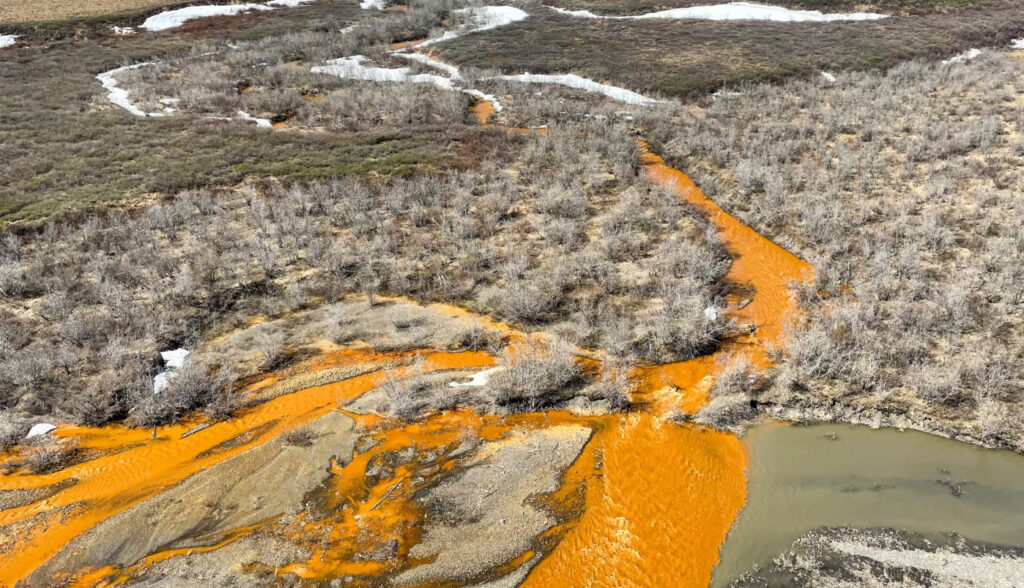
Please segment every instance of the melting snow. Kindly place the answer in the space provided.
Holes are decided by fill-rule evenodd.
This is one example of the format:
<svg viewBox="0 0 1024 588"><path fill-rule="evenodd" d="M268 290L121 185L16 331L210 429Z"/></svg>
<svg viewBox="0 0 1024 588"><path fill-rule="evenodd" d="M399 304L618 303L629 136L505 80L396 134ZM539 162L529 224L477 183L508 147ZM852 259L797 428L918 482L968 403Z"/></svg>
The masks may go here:
<svg viewBox="0 0 1024 588"><path fill-rule="evenodd" d="M220 5L208 5L192 6L160 13L149 18L140 27L149 31L160 31L179 27L189 20L220 16L230 16L245 12L257 10L272 10L273 8L264 5L247 3L248 4Z"/></svg>
<svg viewBox="0 0 1024 588"><path fill-rule="evenodd" d="M789 22L822 22L875 20L887 18L888 15L873 13L839 13L825 14L819 11L809 10L793 10L781 7L744 2L733 2L725 4L679 8L632 16L601 16L585 10L571 11L550 7L560 13L579 18L592 18L631 20L646 19L682 19L705 20L751 20Z"/></svg>
<svg viewBox="0 0 1024 588"><path fill-rule="evenodd" d="M108 99L111 103L124 109L135 116L142 117L158 117L165 116L165 113L148 113L135 106L131 101L127 90L120 87L115 76L125 71L136 69L153 64L152 62L144 62L142 63L122 67L99 74L96 77L108 92Z"/></svg>
<svg viewBox="0 0 1024 588"><path fill-rule="evenodd" d="M460 79L461 75L458 67L437 60L427 55L415 53L394 53L395 56L407 59L445 72L453 79Z"/></svg>
<svg viewBox="0 0 1024 588"><path fill-rule="evenodd" d="M0 35L0 48L9 47L14 45L16 40L19 37L16 35Z"/></svg>
<svg viewBox="0 0 1024 588"><path fill-rule="evenodd" d="M947 65L966 62L974 59L981 55L981 51L978 49L971 49L963 53L941 62L942 65Z"/></svg>
<svg viewBox="0 0 1024 588"><path fill-rule="evenodd" d="M273 126L272 122L268 119L264 118L258 118L252 116L246 112L239 110L236 114L243 120L250 121L255 123L257 127L268 128L272 128Z"/></svg>
<svg viewBox="0 0 1024 588"><path fill-rule="evenodd" d="M175 372L183 366L186 358L189 354L188 350L181 348L160 353L166 368L154 377L153 388L155 395L166 387L170 380L175 374Z"/></svg>
<svg viewBox="0 0 1024 588"><path fill-rule="evenodd" d="M111 29L114 34L121 36L126 36L131 35L136 33L136 29L133 27L128 27L112 26Z"/></svg>
<svg viewBox="0 0 1024 588"><path fill-rule="evenodd" d="M48 423L40 423L32 426L26 436L26 438L31 438L48 434L56 429L55 425Z"/></svg>
<svg viewBox="0 0 1024 588"><path fill-rule="evenodd" d="M223 5L209 5L191 6L163 12L148 18L140 27L146 30L151 31L160 31L179 27L190 20L219 16L231 16L250 11L263 11L283 8L296 7L314 2L317 0L272 0L264 4L256 4L252 3Z"/></svg>
<svg viewBox="0 0 1024 588"><path fill-rule="evenodd" d="M353 79L380 82L404 82L433 84L445 89L455 89L453 81L445 77L429 74L413 74L410 68L386 68L368 67L361 65L366 58L360 55L327 61L327 65L311 67L311 72L332 75L347 79Z"/></svg>
<svg viewBox="0 0 1024 588"><path fill-rule="evenodd" d="M463 382L455 381L450 382L448 386L455 387L469 387L467 386L477 387L486 385L492 375L505 369L504 367L499 366L478 372L470 376L468 380Z"/></svg>
<svg viewBox="0 0 1024 588"><path fill-rule="evenodd" d="M652 104L658 101L619 87L602 84L571 74L552 75L532 74L507 75L499 76L492 79L497 79L531 83L556 84L603 95L622 102L632 104Z"/></svg>
<svg viewBox="0 0 1024 588"><path fill-rule="evenodd" d="M465 28L459 31L446 31L442 36L420 43L416 48L421 48L453 39L465 34L489 30L503 26L526 19L529 15L523 10L509 6L481 6L452 11L457 14L469 14L469 23Z"/></svg>

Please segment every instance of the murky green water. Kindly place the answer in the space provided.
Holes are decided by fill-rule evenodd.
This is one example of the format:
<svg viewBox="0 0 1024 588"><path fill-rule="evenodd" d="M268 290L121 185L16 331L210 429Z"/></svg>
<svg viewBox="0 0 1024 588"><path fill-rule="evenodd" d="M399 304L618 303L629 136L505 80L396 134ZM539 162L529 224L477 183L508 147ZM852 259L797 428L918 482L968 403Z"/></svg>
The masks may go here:
<svg viewBox="0 0 1024 588"><path fill-rule="evenodd" d="M823 526L888 527L922 533L955 532L974 540L1024 547L1024 456L1007 451L984 450L967 444L917 432L836 425L793 426L771 425L750 430L743 440L750 453L748 500L721 549L721 562L714 572L713 586L723 586L756 564L764 565L804 533ZM951 489L960 483L961 494L956 497Z"/></svg>

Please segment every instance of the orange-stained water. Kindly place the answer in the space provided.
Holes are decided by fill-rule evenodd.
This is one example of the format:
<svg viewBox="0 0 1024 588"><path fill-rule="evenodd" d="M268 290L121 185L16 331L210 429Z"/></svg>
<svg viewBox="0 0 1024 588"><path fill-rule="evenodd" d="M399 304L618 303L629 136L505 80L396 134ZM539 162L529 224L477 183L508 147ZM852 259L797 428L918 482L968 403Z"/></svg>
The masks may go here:
<svg viewBox="0 0 1024 588"><path fill-rule="evenodd" d="M740 326L753 326L751 333L728 341L716 354L674 364L640 367L634 371L636 411L599 417L575 417L561 413L539 413L500 418L459 411L438 414L413 424L369 416L355 416L361 427L371 427L378 443L342 467L334 463L319 507L284 521L270 520L256 527L286 537L313 553L312 558L265 573L292 574L312 581L343 576L374 577L408 567L408 550L419 540L424 516L413 495L457 466L452 453L466 438L498 439L515 430L569 422L588 425L596 432L579 459L565 474L563 488L539 500L564 514L583 488L582 512L538 538L539 553L547 555L527 576L526 586L705 586L718 559L718 549L745 499L746 454L736 436L672 422L668 415L696 412L706 404L721 355L739 352L761 368L770 367L769 348L780 342L787 318L796 310L788 285L810 278L810 266L750 229L706 198L685 174L668 167L642 143L642 163L651 179L704 211L715 222L733 259L727 278L752 290L752 301L734 300L730 315ZM53 474L0 476L0 489L41 488L73 478L78 482L37 503L0 512L0 526L66 506L66 520L27 537L15 553L0 554L0 585L10 585L32 572L73 538L120 511L154 495L199 471L309 422L378 385L386 375L376 372L282 396L183 438L192 423L158 429L154 440L148 432L117 427L61 429L60 435L76 441L80 447L113 452ZM369 350L328 353L309 365L319 370L346 363L393 364L408 354L376 354ZM494 363L486 353L426 353L427 370L485 367ZM84 570L78 581L84 585L125 580L137 566L127 569ZM415 457L387 469L387 474L367 477L369 468L380 460L409 449ZM394 556L375 559L360 557L385 538L395 543ZM207 543L218 547L240 538L254 529L232 531ZM481 101L472 113L486 125L494 106ZM181 554L183 550L153 554L141 566ZM224 443L254 430L259 433L235 446ZM490 324L501 328L515 343L522 336L500 324ZM453 307L439 307L455 317L467 312ZM531 559L523 553L507 570ZM401 376L403 367L388 372Z"/></svg>
<svg viewBox="0 0 1024 588"><path fill-rule="evenodd" d="M771 366L768 349L780 341L786 322L796 309L789 284L810 278L811 266L739 222L706 197L685 174L667 166L641 142L641 161L650 179L706 212L720 232L733 261L727 277L731 282L751 287L754 300L729 314L740 324L755 326L750 334L728 341L717 353L684 362L638 368L633 375L637 385L634 395L644 413L608 417L611 421L588 446L588 450L600 454L600 474L588 481L584 516L558 545L529 575L523 586L707 586L719 558L718 550L746 497L746 453L737 437L696 427L674 425L663 418L674 413L694 413L705 405L719 365L718 356L738 352L763 369Z"/></svg>
<svg viewBox="0 0 1024 588"><path fill-rule="evenodd" d="M387 374L375 372L340 382L316 387L281 396L241 413L231 420L218 423L183 438L188 425L159 428L155 439L141 440L142 431L115 427L83 430L82 441L95 446L112 446L120 443L139 444L133 448L44 475L9 475L0 477L0 490L42 488L72 478L78 482L42 501L0 512L0 526L14 523L35 515L62 508L70 509L60 525L52 525L14 550L0 555L0 586L10 586L21 580L75 537L113 515L179 482L190 475L310 422L378 385ZM481 352L449 353L426 353L424 368L431 371L483 367L493 364L491 356ZM231 446L222 444L261 427L262 432L246 442Z"/></svg>
<svg viewBox="0 0 1024 588"><path fill-rule="evenodd" d="M606 425L588 445L588 451L596 457L599 474L588 478L584 514L548 557L530 573L523 586L707 586L718 557L718 549L745 499L746 454L737 436L676 424L647 413L606 416Z"/></svg>

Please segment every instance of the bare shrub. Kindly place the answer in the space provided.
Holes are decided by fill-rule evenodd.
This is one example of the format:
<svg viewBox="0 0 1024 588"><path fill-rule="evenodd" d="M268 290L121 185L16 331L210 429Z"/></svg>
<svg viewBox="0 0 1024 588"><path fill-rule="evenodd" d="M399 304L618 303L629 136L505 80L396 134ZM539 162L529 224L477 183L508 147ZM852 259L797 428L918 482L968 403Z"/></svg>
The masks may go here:
<svg viewBox="0 0 1024 588"><path fill-rule="evenodd" d="M545 343L529 340L504 350L498 359L498 365L505 368L493 376L490 383L497 404L506 408L535 410L558 403L572 397L582 382L582 371L569 344L559 341Z"/></svg>

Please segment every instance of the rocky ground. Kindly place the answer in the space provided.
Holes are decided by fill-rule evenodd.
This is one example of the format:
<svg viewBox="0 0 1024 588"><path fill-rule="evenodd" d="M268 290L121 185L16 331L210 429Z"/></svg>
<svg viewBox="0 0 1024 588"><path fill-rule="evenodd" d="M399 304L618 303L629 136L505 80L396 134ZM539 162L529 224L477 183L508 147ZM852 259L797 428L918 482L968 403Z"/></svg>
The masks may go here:
<svg viewBox="0 0 1024 588"><path fill-rule="evenodd" d="M954 534L938 537L931 537L890 529L875 529L823 528L809 533L793 543L789 550L775 558L767 568L753 570L731 584L732 588L780 586L832 587L853 586L946 587L1006 587L1017 586L1024 575L1024 549L998 546L968 541Z"/></svg>

